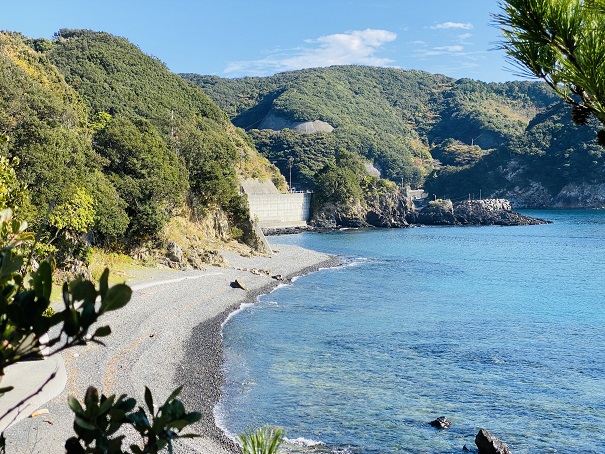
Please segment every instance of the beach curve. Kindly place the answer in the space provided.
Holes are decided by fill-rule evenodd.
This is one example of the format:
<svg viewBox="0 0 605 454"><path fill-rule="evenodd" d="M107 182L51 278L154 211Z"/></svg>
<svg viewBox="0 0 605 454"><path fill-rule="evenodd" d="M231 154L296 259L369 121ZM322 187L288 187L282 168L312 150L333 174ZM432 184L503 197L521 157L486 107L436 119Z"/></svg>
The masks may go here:
<svg viewBox="0 0 605 454"><path fill-rule="evenodd" d="M159 270L143 282L129 282L135 290L131 303L119 311L107 314L103 321L113 328L106 347L91 344L67 351L63 355L67 372L67 384L62 393L42 406L48 413L41 417L25 419L6 430L7 452L52 453L64 452L64 441L73 435L73 416L67 405L67 396L72 395L81 398L90 384L106 394L130 394L142 403L144 386L149 386L157 402L161 402L177 387L183 385L181 397L188 409L200 411L204 417L190 431L200 434L199 438L185 440L176 444L174 452L217 453L239 452L237 445L215 425L213 410L220 397L220 388L224 379L222 373L222 342L221 325L227 317L244 303L254 302L260 295L268 293L281 283L288 282L293 278L322 268L337 265L340 260L336 257L290 245L271 244L274 254L270 257L255 256L243 257L233 253L223 253L231 266L225 268L209 267L204 271L179 271ZM246 290L230 286L236 279L245 284ZM127 434L127 442L134 441L133 434Z"/></svg>

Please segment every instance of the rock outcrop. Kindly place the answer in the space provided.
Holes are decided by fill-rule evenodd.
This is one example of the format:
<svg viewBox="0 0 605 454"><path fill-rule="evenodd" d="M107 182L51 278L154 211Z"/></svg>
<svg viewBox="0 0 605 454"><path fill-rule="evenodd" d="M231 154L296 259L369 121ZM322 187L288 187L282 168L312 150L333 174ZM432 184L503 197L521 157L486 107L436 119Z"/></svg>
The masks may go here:
<svg viewBox="0 0 605 454"><path fill-rule="evenodd" d="M520 214L512 211L511 204L507 199L484 199L482 200L468 200L454 204L449 200L440 200L432 201L424 208L412 214L410 219L413 223L425 225L501 225L505 226L522 225L535 225L547 223L545 221Z"/></svg>
<svg viewBox="0 0 605 454"><path fill-rule="evenodd" d="M512 206L510 200L502 199L466 200L455 204L450 200L438 200L430 201L423 209L416 209L412 201L401 192L397 191L378 195L366 199L365 203L360 202L345 204L327 204L314 210L310 224L314 228L347 228L378 227L395 228L416 225L462 226L467 225L496 225L509 226L546 224L544 220L534 218L512 211Z"/></svg>
<svg viewBox="0 0 605 454"><path fill-rule="evenodd" d="M509 447L503 442L499 439L484 429L481 429L475 438L475 444L477 445L479 454L511 454Z"/></svg>
<svg viewBox="0 0 605 454"><path fill-rule="evenodd" d="M259 129L268 129L276 131L280 131L284 129L291 129L297 132L305 134L310 134L320 132L326 132L330 133L334 130L333 126L326 122L319 120L301 122L299 121L293 121L278 115L273 112L269 112L262 120L259 125Z"/></svg>
<svg viewBox="0 0 605 454"><path fill-rule="evenodd" d="M601 209L605 208L605 183L570 183L561 188L558 193L552 194L543 184L536 182L531 182L523 186L517 186L513 189L503 190L496 192L494 196L508 199L515 208L552 209Z"/></svg>
<svg viewBox="0 0 605 454"><path fill-rule="evenodd" d="M450 427L451 425L451 421L450 421L444 416L440 416L434 420L429 423L431 426L440 429L445 429Z"/></svg>
<svg viewBox="0 0 605 454"><path fill-rule="evenodd" d="M366 200L365 204L358 202L353 204L339 205L328 204L313 212L311 226L318 228L328 228L347 227L351 228L372 227L380 227L393 228L409 226L408 218L414 209L412 203L405 198L399 191L375 196Z"/></svg>

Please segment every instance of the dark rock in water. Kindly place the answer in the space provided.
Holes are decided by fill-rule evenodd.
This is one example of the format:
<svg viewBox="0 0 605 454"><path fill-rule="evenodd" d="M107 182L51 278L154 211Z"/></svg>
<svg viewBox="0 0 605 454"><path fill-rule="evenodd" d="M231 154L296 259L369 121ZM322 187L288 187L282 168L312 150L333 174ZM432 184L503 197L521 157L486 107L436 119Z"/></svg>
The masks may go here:
<svg viewBox="0 0 605 454"><path fill-rule="evenodd" d="M511 454L511 452L507 445L496 437L484 429L480 429L480 430L475 439L475 443L479 450L479 454Z"/></svg>
<svg viewBox="0 0 605 454"><path fill-rule="evenodd" d="M240 281L236 279L236 280L230 283L230 286L233 288L238 288L243 290L247 290L247 287Z"/></svg>
<svg viewBox="0 0 605 454"><path fill-rule="evenodd" d="M512 211L510 202L505 199L484 199L482 200L470 200L459 202L454 204L449 200L440 200L432 201L423 209L413 214L411 221L419 224L430 225L499 225L508 226L544 224L548 222L542 220L523 215Z"/></svg>
<svg viewBox="0 0 605 454"><path fill-rule="evenodd" d="M447 420L448 419L444 416L440 416L435 420L430 422L430 425L437 428L442 429L449 428L451 425L451 421Z"/></svg>

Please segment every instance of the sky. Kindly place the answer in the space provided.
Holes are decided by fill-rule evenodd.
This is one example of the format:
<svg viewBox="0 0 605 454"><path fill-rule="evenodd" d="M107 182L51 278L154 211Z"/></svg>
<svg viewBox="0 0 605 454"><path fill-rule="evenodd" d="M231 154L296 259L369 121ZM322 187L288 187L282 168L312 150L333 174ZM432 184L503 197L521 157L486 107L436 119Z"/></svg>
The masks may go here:
<svg viewBox="0 0 605 454"><path fill-rule="evenodd" d="M500 82L520 79L502 51L496 49L501 33L492 23L491 14L499 12L498 0L196 0L56 0L52 2L36 0L3 0L0 29L19 32L31 38L52 38L53 34L63 28L103 31L126 38L146 53L163 61L171 71L226 77L266 76L285 71L342 64L356 64L422 70L458 78L465 77L490 82Z"/></svg>

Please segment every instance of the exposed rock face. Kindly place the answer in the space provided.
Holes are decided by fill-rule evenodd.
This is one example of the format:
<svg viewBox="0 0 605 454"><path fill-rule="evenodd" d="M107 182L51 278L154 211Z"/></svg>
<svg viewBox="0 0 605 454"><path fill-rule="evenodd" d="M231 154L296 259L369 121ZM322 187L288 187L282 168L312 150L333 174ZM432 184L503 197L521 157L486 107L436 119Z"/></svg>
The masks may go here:
<svg viewBox="0 0 605 454"><path fill-rule="evenodd" d="M291 129L301 133L310 134L320 132L326 132L331 133L335 128L326 122L319 120L300 122L292 121L280 116L279 116L272 112L271 112L259 123L259 129L270 129L275 131L279 131L285 129Z"/></svg>
<svg viewBox="0 0 605 454"><path fill-rule="evenodd" d="M605 208L605 184L593 184L583 183L581 184L569 184L564 187L554 199L553 208Z"/></svg>
<svg viewBox="0 0 605 454"><path fill-rule="evenodd" d="M399 193L376 196L364 205L360 203L348 205L327 205L313 213L311 225L317 228L328 228L347 227L358 228L371 226L392 228L397 227L405 227L412 224L425 225L458 225L501 225L505 226L522 225L535 225L547 223L545 221L527 216L511 211L511 203L504 199L489 199L459 202L455 204L448 200L437 200L431 202L421 210L415 210L412 203Z"/></svg>
<svg viewBox="0 0 605 454"><path fill-rule="evenodd" d="M366 215L366 222L370 225L378 227L404 227L409 225L407 219L409 215L413 210L413 204L399 193L388 193L390 194L381 195L373 199L368 202L368 209Z"/></svg>
<svg viewBox="0 0 605 454"><path fill-rule="evenodd" d="M496 437L491 434L485 429L481 429L477 435L475 439L475 443L479 450L479 454L511 454L511 452L507 445Z"/></svg>
<svg viewBox="0 0 605 454"><path fill-rule="evenodd" d="M318 228L353 227L354 228L374 226L392 228L409 226L407 219L410 214L413 210L413 205L404 197L399 192L379 195L366 201L365 205L358 203L347 205L326 205L319 210L313 213L311 225Z"/></svg>
<svg viewBox="0 0 605 454"><path fill-rule="evenodd" d="M532 182L521 187L517 186L513 189L499 191L493 196L505 198L511 201L512 206L516 208L557 209L600 209L605 208L605 183L598 184L580 183L571 183L566 185L556 194L550 193L548 189L538 182Z"/></svg>
<svg viewBox="0 0 605 454"><path fill-rule="evenodd" d="M518 225L534 225L547 223L545 221L527 216L511 211L511 203L505 199L486 199L482 200L463 201L455 204L448 200L439 200L430 202L428 206L412 215L413 222L425 225L503 225L507 226Z"/></svg>
<svg viewBox="0 0 605 454"><path fill-rule="evenodd" d="M426 207L419 211L415 212L410 215L410 220L412 223L426 225L455 225L456 221L454 214L453 203L449 200L437 200L429 203Z"/></svg>

